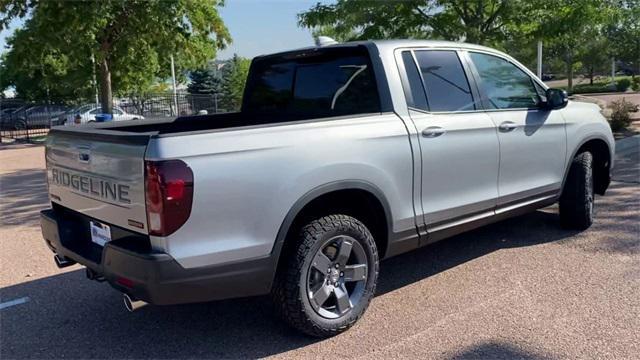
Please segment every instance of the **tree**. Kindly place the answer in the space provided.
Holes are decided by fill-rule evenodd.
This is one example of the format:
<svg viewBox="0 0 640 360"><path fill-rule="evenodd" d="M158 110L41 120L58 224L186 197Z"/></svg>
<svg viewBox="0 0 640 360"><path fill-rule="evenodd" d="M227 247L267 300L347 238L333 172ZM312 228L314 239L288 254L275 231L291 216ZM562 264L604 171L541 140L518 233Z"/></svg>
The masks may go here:
<svg viewBox="0 0 640 360"><path fill-rule="evenodd" d="M31 100L55 99L65 97L88 97L93 90L91 85L91 61L76 61L65 54L54 48L37 36L31 26L27 26L18 30L7 40L11 50L3 55L0 67L0 88L5 89L11 86L15 87L17 96Z"/></svg>
<svg viewBox="0 0 640 360"><path fill-rule="evenodd" d="M73 74L77 68L92 68L90 59L94 57L98 69L101 100L104 112L111 113L113 89L125 92L148 88L157 77L167 77L169 70L170 55L174 55L179 68L197 68L215 56L216 50L224 48L231 40L229 33L218 13L218 7L223 4L222 0L138 0L116 1L79 1L9 0L0 3L0 24L4 29L12 17L23 17L30 12L31 16L25 23L26 31L16 35L10 53L16 53L12 67L23 61L32 62L52 53L56 60L67 59L66 74ZM43 78L49 78L50 74L40 71ZM16 67L13 72L20 72Z"/></svg>
<svg viewBox="0 0 640 360"><path fill-rule="evenodd" d="M248 74L250 64L250 60L240 57L235 53L233 57L222 69L221 91L222 95L221 104L226 111L238 111L241 107L245 84Z"/></svg>
<svg viewBox="0 0 640 360"><path fill-rule="evenodd" d="M220 92L220 79L212 69L208 68L193 70L190 74L191 83L188 86L188 92L191 94L214 94Z"/></svg>
<svg viewBox="0 0 640 360"><path fill-rule="evenodd" d="M588 77L591 85L593 85L594 77L597 73L601 73L605 72L610 61L609 41L601 35L597 34L583 46L580 56L580 62Z"/></svg>
<svg viewBox="0 0 640 360"><path fill-rule="evenodd" d="M610 43L616 58L634 65L635 72L634 76L640 73L640 0L613 0L615 6L613 15L610 22L606 28L605 33Z"/></svg>
<svg viewBox="0 0 640 360"><path fill-rule="evenodd" d="M572 92L574 72L580 66L579 61L587 43L586 39L592 39L601 33L605 20L611 15L611 7L608 1L604 0L556 0L552 2L545 0L528 0L522 8L520 29L525 29L525 33L534 38L544 40L546 47L552 55L563 60L568 80L567 91Z"/></svg>
<svg viewBox="0 0 640 360"><path fill-rule="evenodd" d="M506 38L505 30L520 13L521 0L404 0L370 1L339 0L335 3L328 5L319 3L299 15L299 25L314 29L316 33L330 28L329 36L335 36L339 40L402 38L433 38L484 44L494 44Z"/></svg>

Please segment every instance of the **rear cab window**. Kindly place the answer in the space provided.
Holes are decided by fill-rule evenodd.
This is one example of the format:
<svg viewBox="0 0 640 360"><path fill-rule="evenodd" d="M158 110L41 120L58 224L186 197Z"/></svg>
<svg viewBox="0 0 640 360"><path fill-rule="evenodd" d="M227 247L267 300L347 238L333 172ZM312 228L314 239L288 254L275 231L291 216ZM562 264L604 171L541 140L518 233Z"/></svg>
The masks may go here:
<svg viewBox="0 0 640 360"><path fill-rule="evenodd" d="M444 50L431 49L425 50L403 51L401 55L406 74L406 84L410 89L407 94L408 105L415 109L433 112L448 112L471 111L476 109L475 102L468 79L459 56L455 50Z"/></svg>
<svg viewBox="0 0 640 360"><path fill-rule="evenodd" d="M273 115L273 122L332 117L358 114L379 113L381 109L378 91L368 52L365 47L346 47L342 48L312 49L307 52L298 52L266 57L254 60L250 73L242 111L248 113L259 115Z"/></svg>

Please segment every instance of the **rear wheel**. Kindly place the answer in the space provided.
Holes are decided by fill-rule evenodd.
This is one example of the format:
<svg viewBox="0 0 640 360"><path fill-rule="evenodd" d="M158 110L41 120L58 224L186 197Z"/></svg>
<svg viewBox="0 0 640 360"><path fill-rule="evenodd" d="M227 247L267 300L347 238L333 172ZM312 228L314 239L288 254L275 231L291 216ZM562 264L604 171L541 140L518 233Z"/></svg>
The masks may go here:
<svg viewBox="0 0 640 360"><path fill-rule="evenodd" d="M363 315L375 291L379 265L378 254L374 240L366 226L356 219L345 215L331 215L314 220L302 228L295 249L286 260L285 267L278 273L272 294L276 309L286 322L295 328L309 335L320 337L333 336L348 329Z"/></svg>
<svg viewBox="0 0 640 360"><path fill-rule="evenodd" d="M593 165L593 157L590 152L586 151L576 155L571 164L569 171L559 203L560 220L563 227L580 230L587 229L593 223L594 207Z"/></svg>

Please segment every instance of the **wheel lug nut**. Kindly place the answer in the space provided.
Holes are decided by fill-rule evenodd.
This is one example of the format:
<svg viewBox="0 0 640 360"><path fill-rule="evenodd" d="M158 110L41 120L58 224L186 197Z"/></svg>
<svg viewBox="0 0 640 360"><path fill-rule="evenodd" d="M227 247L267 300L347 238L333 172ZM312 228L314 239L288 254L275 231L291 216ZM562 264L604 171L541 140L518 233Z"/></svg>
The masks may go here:
<svg viewBox="0 0 640 360"><path fill-rule="evenodd" d="M327 273L331 273L331 269L329 268L328 267Z"/></svg>
<svg viewBox="0 0 640 360"><path fill-rule="evenodd" d="M341 271L340 276L343 277L344 275L343 271L342 273Z"/></svg>
<svg viewBox="0 0 640 360"><path fill-rule="evenodd" d="M339 264L335 264L335 268L338 269L339 268Z"/></svg>

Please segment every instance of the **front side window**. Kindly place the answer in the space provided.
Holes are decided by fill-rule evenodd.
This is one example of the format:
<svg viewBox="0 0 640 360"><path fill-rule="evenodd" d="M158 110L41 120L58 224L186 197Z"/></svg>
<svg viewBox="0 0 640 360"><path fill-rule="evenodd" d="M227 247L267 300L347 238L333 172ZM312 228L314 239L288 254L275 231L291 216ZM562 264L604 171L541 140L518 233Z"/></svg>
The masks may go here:
<svg viewBox="0 0 640 360"><path fill-rule="evenodd" d="M486 54L470 52L469 54L478 72L479 78L479 85L480 91L489 108L496 109L533 108L537 106L540 100L532 79L522 70L510 62L498 57Z"/></svg>
<svg viewBox="0 0 640 360"><path fill-rule="evenodd" d="M425 50L423 51L416 51L415 55L419 66L427 96L429 110L434 112L453 111L467 111L476 109L468 81L459 58L456 52L448 50L444 51L440 50Z"/></svg>
<svg viewBox="0 0 640 360"><path fill-rule="evenodd" d="M257 60L253 66L250 82L247 86L246 100L243 111L265 115L273 114L284 120L306 119L356 114L380 112L380 103L374 75L365 49L335 49L323 51Z"/></svg>

